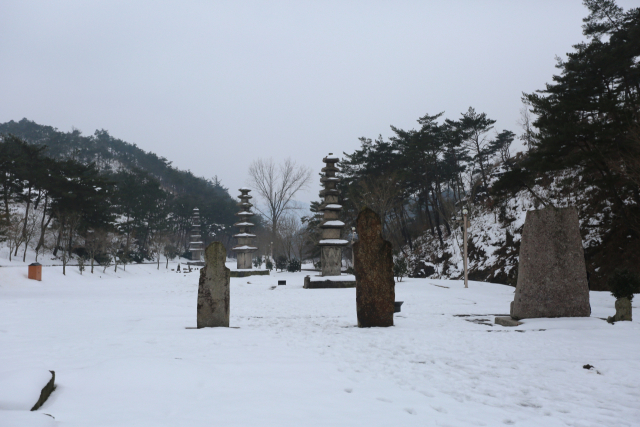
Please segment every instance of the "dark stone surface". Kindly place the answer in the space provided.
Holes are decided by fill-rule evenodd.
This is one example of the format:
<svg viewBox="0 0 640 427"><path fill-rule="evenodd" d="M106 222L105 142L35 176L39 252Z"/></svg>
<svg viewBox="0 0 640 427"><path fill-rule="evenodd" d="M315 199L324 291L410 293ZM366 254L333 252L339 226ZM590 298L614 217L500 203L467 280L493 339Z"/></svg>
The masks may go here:
<svg viewBox="0 0 640 427"><path fill-rule="evenodd" d="M230 287L230 270L225 266L226 256L226 250L224 246L221 242L212 242L205 250L205 265L200 271L197 308L197 328L210 327L229 327Z"/></svg>
<svg viewBox="0 0 640 427"><path fill-rule="evenodd" d="M616 314L606 319L611 323L619 321L632 321L632 306L630 298L618 298L615 303Z"/></svg>
<svg viewBox="0 0 640 427"><path fill-rule="evenodd" d="M395 295L395 285L393 271L392 244L382 239L382 226L379 216L372 210L366 207L359 213L356 223L359 240L354 244L356 289L357 318L359 327L382 327L393 326L393 319Z"/></svg>
<svg viewBox="0 0 640 427"><path fill-rule="evenodd" d="M337 288L356 288L356 281L334 280L311 281L309 276L305 276L303 289L314 289Z"/></svg>
<svg viewBox="0 0 640 427"><path fill-rule="evenodd" d="M52 374L52 378L49 381L43 388L40 395L39 399L31 409L31 411L35 411L41 407L46 401L55 389L55 371L48 371Z"/></svg>
<svg viewBox="0 0 640 427"><path fill-rule="evenodd" d="M520 248L517 285L510 315L515 319L549 317L590 317L589 294L584 257L577 210L573 207L561 209L550 207L544 209L527 212Z"/></svg>

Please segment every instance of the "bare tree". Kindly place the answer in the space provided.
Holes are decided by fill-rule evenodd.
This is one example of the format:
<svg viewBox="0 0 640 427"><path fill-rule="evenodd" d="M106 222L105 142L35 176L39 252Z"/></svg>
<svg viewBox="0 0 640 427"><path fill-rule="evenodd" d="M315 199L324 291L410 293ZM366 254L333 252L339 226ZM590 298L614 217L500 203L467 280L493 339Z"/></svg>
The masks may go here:
<svg viewBox="0 0 640 427"><path fill-rule="evenodd" d="M264 203L263 207L256 206L256 210L270 221L272 235L277 236L279 221L285 211L292 209L293 197L301 190L308 186L311 176L311 171L309 167L302 165L297 165L292 159L287 158L278 166L271 157L267 160L261 159L256 160L249 166L249 174L251 183Z"/></svg>
<svg viewBox="0 0 640 427"><path fill-rule="evenodd" d="M38 220L38 214L33 208L26 216L24 222L24 226L22 232L24 242L23 263L26 259L26 253L30 242L36 233Z"/></svg>
<svg viewBox="0 0 640 427"><path fill-rule="evenodd" d="M12 259L12 253L14 249L17 254L17 248L22 244L23 238L22 229L22 225L24 221L24 214L20 213L16 213L14 214L10 214L9 219L9 224L6 228L5 233L6 234L9 248L9 261L13 260Z"/></svg>
<svg viewBox="0 0 640 427"><path fill-rule="evenodd" d="M282 247L283 253L289 260L297 256L300 261L302 261L302 253L304 240L304 236L303 234L304 228L300 220L297 216L289 214L281 217L279 224L279 240Z"/></svg>
<svg viewBox="0 0 640 427"><path fill-rule="evenodd" d="M169 240L167 234L162 232L155 232L150 241L149 247L152 254L153 253L156 258L157 262L157 268L159 271L160 261L160 257L163 252L163 249L169 244Z"/></svg>
<svg viewBox="0 0 640 427"><path fill-rule="evenodd" d="M520 110L520 117L517 122L519 126L523 129L523 133L518 137L524 143L528 150L532 149L535 139L535 132L533 126L533 119L530 111L526 103Z"/></svg>

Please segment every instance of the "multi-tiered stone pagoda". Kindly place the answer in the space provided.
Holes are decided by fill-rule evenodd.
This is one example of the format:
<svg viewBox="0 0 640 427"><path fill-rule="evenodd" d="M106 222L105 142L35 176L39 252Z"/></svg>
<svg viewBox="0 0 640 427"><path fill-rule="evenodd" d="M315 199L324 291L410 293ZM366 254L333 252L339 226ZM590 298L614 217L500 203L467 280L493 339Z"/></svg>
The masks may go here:
<svg viewBox="0 0 640 427"><path fill-rule="evenodd" d="M321 248L321 260L322 276L340 276L342 264L342 248L350 242L341 238L341 231L345 224L338 219L342 207L339 203L339 190L335 187L341 179L335 176L339 170L334 164L340 160L331 153L322 160L327 165L321 170L324 174L320 180L324 188L320 193L320 197L324 197L324 201L318 209L323 212L323 220L319 227L322 229L322 236L319 245Z"/></svg>
<svg viewBox="0 0 640 427"><path fill-rule="evenodd" d="M240 201L238 205L241 211L235 214L240 217L240 221L233 225L239 228L239 233L233 236L238 239L238 244L231 249L237 253L237 269L252 269L252 254L259 249L253 245L253 239L257 236L251 233L250 228L255 225L248 220L254 215L251 211L252 204L248 201L253 197L248 194L251 190L248 188L240 188L241 195L239 197Z"/></svg>
<svg viewBox="0 0 640 427"><path fill-rule="evenodd" d="M204 244L201 233L200 226L200 217L199 210L196 206L193 211L192 219L191 221L192 225L190 237L189 249L191 256L192 264L198 265L203 263Z"/></svg>

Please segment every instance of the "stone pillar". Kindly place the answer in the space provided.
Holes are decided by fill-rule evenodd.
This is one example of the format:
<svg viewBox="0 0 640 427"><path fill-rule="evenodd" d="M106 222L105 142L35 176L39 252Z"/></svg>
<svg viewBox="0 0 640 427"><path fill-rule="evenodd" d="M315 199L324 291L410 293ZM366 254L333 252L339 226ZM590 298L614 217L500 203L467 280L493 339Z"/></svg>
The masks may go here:
<svg viewBox="0 0 640 427"><path fill-rule="evenodd" d="M194 207L191 223L192 221L192 228L190 236L189 250L191 254L191 260L194 262L201 262L204 249L204 244L201 233L200 226L200 222L199 209Z"/></svg>
<svg viewBox="0 0 640 427"><path fill-rule="evenodd" d="M237 269L252 269L252 255L258 248L254 246L253 241L256 236L249 231L254 224L249 222L249 218L254 215L251 211L252 204L248 201L253 197L247 194L251 191L248 187L239 189L241 193L239 197L240 201L238 205L241 211L236 214L241 220L233 225L239 228L239 233L234 235L239 243L231 249L237 253Z"/></svg>
<svg viewBox="0 0 640 427"><path fill-rule="evenodd" d="M516 319L547 317L590 317L589 293L583 247L579 226L578 212L575 207L561 208L548 207L543 209L527 212L520 247L517 284L514 300L511 306L511 316Z"/></svg>
<svg viewBox="0 0 640 427"><path fill-rule="evenodd" d="M210 327L229 327L230 303L230 271L225 265L227 251L221 242L213 242L205 249L205 262L204 266L200 271L197 307L197 328Z"/></svg>
<svg viewBox="0 0 640 427"><path fill-rule="evenodd" d="M366 207L359 213L357 220L357 231L359 239L354 245L355 265L357 315L359 327L382 327L393 326L393 321L395 294L395 285L393 273L393 259L391 243L382 239L382 226L380 218L374 211Z"/></svg>
<svg viewBox="0 0 640 427"><path fill-rule="evenodd" d="M321 248L321 262L322 276L338 276L341 274L342 260L342 247L346 246L349 242L341 238L341 231L345 224L338 219L342 207L339 203L339 191L336 186L340 179L334 175L340 170L334 165L340 159L330 154L322 160L327 165L321 170L324 174L321 179L321 182L324 187L319 196L324 198L324 202L320 205L319 210L323 212L323 220L319 227L322 229L322 235L319 244Z"/></svg>

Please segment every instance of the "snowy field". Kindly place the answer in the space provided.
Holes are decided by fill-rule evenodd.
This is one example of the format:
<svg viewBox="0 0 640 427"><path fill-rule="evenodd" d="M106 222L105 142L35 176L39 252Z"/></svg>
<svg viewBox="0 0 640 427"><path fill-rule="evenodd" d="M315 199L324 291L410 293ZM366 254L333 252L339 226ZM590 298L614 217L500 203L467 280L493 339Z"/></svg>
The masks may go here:
<svg viewBox="0 0 640 427"><path fill-rule="evenodd" d="M40 370L55 370L57 389L38 412L0 407L0 427L59 426L67 427L130 426L279 426L640 426L640 326L637 321L609 324L600 319L614 314L614 300L608 293L591 292L592 318L530 319L516 329L493 325L494 314L508 314L513 288L494 284L471 282L468 290L458 281L408 279L396 284L396 300L403 301L402 312L395 315L395 327L360 329L356 326L355 289L302 289L304 272L231 279L231 328L195 329L198 272L179 274L151 265L129 265L125 270L81 274L72 266L63 277L61 267L43 268L43 282L28 280L26 267L0 267L0 388L13 376ZM634 300L635 317L640 317L638 302ZM286 286L275 286L278 279L287 281Z"/></svg>

